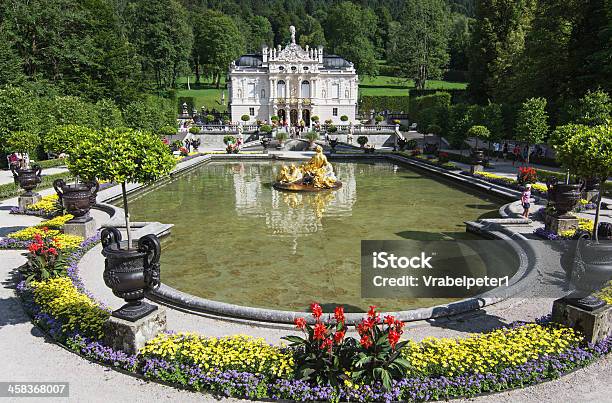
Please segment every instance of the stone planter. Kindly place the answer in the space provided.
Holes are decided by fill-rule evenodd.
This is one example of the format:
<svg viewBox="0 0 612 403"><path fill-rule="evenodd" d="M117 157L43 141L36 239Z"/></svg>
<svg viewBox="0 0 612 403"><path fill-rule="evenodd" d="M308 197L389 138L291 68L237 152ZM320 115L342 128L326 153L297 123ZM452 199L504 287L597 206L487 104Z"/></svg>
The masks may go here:
<svg viewBox="0 0 612 403"><path fill-rule="evenodd" d="M548 183L548 201L553 205L558 216L563 216L572 211L576 206L581 197L580 184Z"/></svg>
<svg viewBox="0 0 612 403"><path fill-rule="evenodd" d="M52 183L58 195L60 202L68 214L74 215L74 218L70 221L74 223L81 222L85 222L90 220L89 212L91 208L96 202L97 193L99 189L99 185L97 181L79 183L70 185L65 183L63 179L57 179Z"/></svg>
<svg viewBox="0 0 612 403"><path fill-rule="evenodd" d="M146 316L157 309L157 306L143 302L146 292L158 288L160 284L160 266L159 261L161 250L159 239L155 235L149 234L139 239L137 249L124 249L127 245L121 242L121 233L115 228L105 228L102 232L101 237L103 248L102 254L106 258L103 276L105 284L111 289L114 295L125 300L126 304L111 314L115 317L133 322Z"/></svg>
<svg viewBox="0 0 612 403"><path fill-rule="evenodd" d="M477 150L473 152L471 156L471 164L473 165L477 165L482 166L484 163L484 152L480 150Z"/></svg>
<svg viewBox="0 0 612 403"><path fill-rule="evenodd" d="M586 234L578 240L576 247L573 269L571 273L571 282L577 290L566 298L567 303L585 310L590 311L598 309L605 305L605 302L592 295L592 293L599 290L607 284L612 278L612 241L595 242L589 239L589 235Z"/></svg>
<svg viewBox="0 0 612 403"><path fill-rule="evenodd" d="M15 181L25 192L22 196L30 197L34 195L33 191L41 181L41 176L42 168L38 166L28 168L24 168L26 169L11 167L11 168Z"/></svg>

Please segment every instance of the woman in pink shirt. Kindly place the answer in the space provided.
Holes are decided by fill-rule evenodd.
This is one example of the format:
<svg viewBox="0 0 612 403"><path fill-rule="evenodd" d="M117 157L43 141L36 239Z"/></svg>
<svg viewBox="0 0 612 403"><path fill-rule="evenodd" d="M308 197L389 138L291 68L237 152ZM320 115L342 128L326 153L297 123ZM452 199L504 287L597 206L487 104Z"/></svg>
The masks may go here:
<svg viewBox="0 0 612 403"><path fill-rule="evenodd" d="M523 217L527 219L529 218L530 201L531 195L531 184L526 184L521 196L521 202L523 209L524 207Z"/></svg>

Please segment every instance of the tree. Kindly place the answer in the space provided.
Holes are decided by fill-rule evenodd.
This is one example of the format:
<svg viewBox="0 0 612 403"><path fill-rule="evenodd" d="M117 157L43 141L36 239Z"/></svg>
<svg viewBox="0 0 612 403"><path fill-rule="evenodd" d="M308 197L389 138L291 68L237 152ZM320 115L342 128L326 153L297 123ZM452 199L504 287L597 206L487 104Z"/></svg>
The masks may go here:
<svg viewBox="0 0 612 403"><path fill-rule="evenodd" d="M31 156L35 154L37 148L40 144L40 138L37 134L27 131L12 131L3 138L2 144L6 153L15 152L23 154L27 154ZM21 168L29 168L27 165Z"/></svg>
<svg viewBox="0 0 612 403"><path fill-rule="evenodd" d="M461 103L463 104L456 104L451 107L449 113L449 126L448 133L453 146L462 149L468 133L469 128L473 126L472 111L468 105Z"/></svg>
<svg viewBox="0 0 612 403"><path fill-rule="evenodd" d="M607 124L590 127L583 125L571 124L557 128L550 138L558 159L563 166L583 178L595 178L604 183L612 173L612 126ZM597 233L599 222L602 195L600 191L593 228L593 238L597 241Z"/></svg>
<svg viewBox="0 0 612 403"><path fill-rule="evenodd" d="M347 1L345 1L332 5L328 11L326 23L326 30L325 34L331 52L335 53L349 60L354 64L358 74L372 76L377 74L376 52L372 40L376 30L376 17L370 9L364 8Z"/></svg>
<svg viewBox="0 0 612 403"><path fill-rule="evenodd" d="M60 125L55 127L46 133L43 138L43 147L46 152L53 153L58 155L62 153L70 154L74 149L76 145L81 139L91 135L93 131L89 128L76 125Z"/></svg>
<svg viewBox="0 0 612 403"><path fill-rule="evenodd" d="M113 101L109 99L100 99L95 105L95 111L97 115L98 128L116 128L121 127L125 125L121 111Z"/></svg>
<svg viewBox="0 0 612 403"><path fill-rule="evenodd" d="M448 47L448 35L449 13L448 8L443 0L408 0L401 14L402 28L399 35L396 51L390 55L392 63L397 66L402 77L413 79L418 89L424 89L428 79L440 79L449 60Z"/></svg>
<svg viewBox="0 0 612 403"><path fill-rule="evenodd" d="M273 46L273 41L274 37L271 24L268 19L262 16L256 16L251 17L248 21L248 24L250 28L250 35L247 42L247 51L254 51L259 52L264 45Z"/></svg>
<svg viewBox="0 0 612 403"><path fill-rule="evenodd" d="M186 12L181 4L176 0L135 0L129 4L129 25L131 29L131 37L137 48L144 77L153 81L157 90L161 92L175 87L177 77L186 70L193 43L193 36L192 31L187 22Z"/></svg>
<svg viewBox="0 0 612 403"><path fill-rule="evenodd" d="M221 76L226 74L229 64L244 52L244 39L234 21L229 17L218 12L212 11L207 11L201 15L194 26L195 45L194 52L200 65L209 72L216 82L216 87L219 88Z"/></svg>
<svg viewBox="0 0 612 403"><path fill-rule="evenodd" d="M536 0L477 0L476 4L474 29L471 38L469 53L468 89L472 97L479 102L499 99L499 90L504 86L516 59L521 53L524 47L526 33L530 27Z"/></svg>
<svg viewBox="0 0 612 403"><path fill-rule="evenodd" d="M0 88L0 143L10 133L14 131L27 131L37 133L40 131L40 115L39 104L33 97L33 95L24 89L11 86Z"/></svg>
<svg viewBox="0 0 612 403"><path fill-rule="evenodd" d="M326 46L326 40L323 28L318 20L308 15L304 21L302 30L300 33L298 43L299 41L300 46L305 47L307 44L311 47Z"/></svg>
<svg viewBox="0 0 612 403"><path fill-rule="evenodd" d="M154 132L158 132L159 129L164 126L176 126L176 111L173 102L152 96L147 96L140 100L130 103L123 111L124 120L127 127Z"/></svg>
<svg viewBox="0 0 612 403"><path fill-rule="evenodd" d="M523 103L518 113L516 127L516 138L527 143L528 148L532 144L537 144L543 142L549 130L548 119L548 115L546 111L546 99L542 98L530 98ZM527 166L529 163L529 152L526 160Z"/></svg>
<svg viewBox="0 0 612 403"><path fill-rule="evenodd" d="M86 181L105 180L121 184L122 188L128 243L128 250L131 246L131 234L127 198L126 183L131 182L145 184L150 183L169 173L175 165L176 161L165 144L156 136L148 132L124 128L122 129L104 129L91 132L82 138L68 158L67 163L70 172Z"/></svg>
<svg viewBox="0 0 612 403"><path fill-rule="evenodd" d="M476 125L471 127L468 131L467 136L476 138L476 144L475 149L478 150L478 141L481 140L487 140L490 136L491 134L488 128L484 126L480 125Z"/></svg>
<svg viewBox="0 0 612 403"><path fill-rule="evenodd" d="M0 24L0 86L9 84L16 85L24 81L25 77L22 70L22 62L13 46L8 33L8 27L4 24Z"/></svg>
<svg viewBox="0 0 612 403"><path fill-rule="evenodd" d="M612 102L608 93L601 90L595 91L588 91L583 98L580 98L577 113L577 122L589 126L603 125L609 123L610 123L612 115Z"/></svg>

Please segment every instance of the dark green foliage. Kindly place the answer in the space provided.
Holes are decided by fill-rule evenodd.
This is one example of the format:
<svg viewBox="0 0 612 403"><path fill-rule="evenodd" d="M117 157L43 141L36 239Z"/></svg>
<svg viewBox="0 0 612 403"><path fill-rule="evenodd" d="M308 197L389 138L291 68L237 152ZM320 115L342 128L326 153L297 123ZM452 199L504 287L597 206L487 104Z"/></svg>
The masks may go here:
<svg viewBox="0 0 612 403"><path fill-rule="evenodd" d="M407 113L410 107L410 98L407 96L362 96L360 99L360 110L365 111L375 110L376 111L389 110L395 112L402 112Z"/></svg>

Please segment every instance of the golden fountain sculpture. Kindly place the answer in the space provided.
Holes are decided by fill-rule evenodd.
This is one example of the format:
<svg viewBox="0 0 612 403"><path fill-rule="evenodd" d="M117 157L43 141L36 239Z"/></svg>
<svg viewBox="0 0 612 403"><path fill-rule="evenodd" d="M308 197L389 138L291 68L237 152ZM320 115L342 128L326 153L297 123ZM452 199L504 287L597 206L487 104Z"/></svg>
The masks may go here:
<svg viewBox="0 0 612 403"><path fill-rule="evenodd" d="M307 162L297 167L293 163L289 167L283 166L280 171L276 181L273 185L274 188L279 190L302 191L319 191L329 189L338 189L343 185L336 177L332 165L328 161L321 147L317 146L315 150L315 155Z"/></svg>

